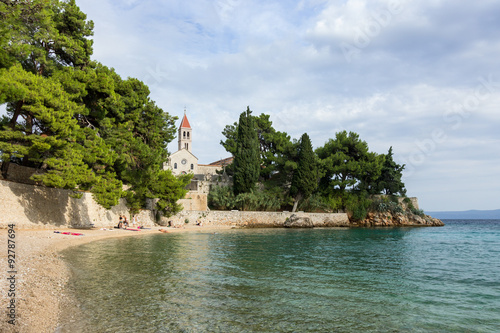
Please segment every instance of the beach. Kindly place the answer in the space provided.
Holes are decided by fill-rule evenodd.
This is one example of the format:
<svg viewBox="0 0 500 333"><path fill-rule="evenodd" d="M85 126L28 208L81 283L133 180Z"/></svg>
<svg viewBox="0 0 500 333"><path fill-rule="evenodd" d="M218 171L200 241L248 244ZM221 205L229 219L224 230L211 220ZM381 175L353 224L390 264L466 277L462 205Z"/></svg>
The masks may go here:
<svg viewBox="0 0 500 333"><path fill-rule="evenodd" d="M94 241L110 238L123 237L139 237L149 234L158 234L160 229L166 229L170 233L227 228L232 227L221 226L213 227L187 226L183 228L175 228L155 227L138 231L132 231L117 229L106 230L96 229L87 230L65 229L45 229L41 230L33 229L18 230L14 226L14 232L8 233L8 229L0 229L1 269L0 289L1 297L1 310L0 332L56 332L61 317L77 313L77 303L65 289L70 277L70 271L60 254L62 250ZM15 325L7 323L10 319L8 307L13 299L16 312L10 311L15 314ZM8 254L15 255L14 272L8 266ZM8 252L9 239L15 242L15 247ZM63 232L82 233L82 236L61 234ZM9 238L9 234L15 234L15 238ZM10 276L15 278L9 280ZM13 298L12 293L16 294Z"/></svg>

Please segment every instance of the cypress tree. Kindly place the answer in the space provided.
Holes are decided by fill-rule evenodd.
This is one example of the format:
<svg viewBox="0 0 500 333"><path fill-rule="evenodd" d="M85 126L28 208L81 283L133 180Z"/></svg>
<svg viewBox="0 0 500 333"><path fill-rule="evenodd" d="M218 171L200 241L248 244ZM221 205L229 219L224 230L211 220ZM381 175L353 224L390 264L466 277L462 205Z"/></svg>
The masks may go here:
<svg viewBox="0 0 500 333"><path fill-rule="evenodd" d="M254 121L248 106L246 112L241 113L239 120L236 144L237 146L233 164L234 164L233 189L235 195L251 192L255 187L255 185L258 180L260 169L259 148L259 144Z"/></svg>
<svg viewBox="0 0 500 333"><path fill-rule="evenodd" d="M318 168L310 139L306 132L304 133L301 138L299 147L297 168L293 175L290 193L295 198L294 206L292 211L296 210L299 201L309 197L316 189L318 185Z"/></svg>
<svg viewBox="0 0 500 333"><path fill-rule="evenodd" d="M385 156L385 159L382 167L381 174L377 181L377 188L378 192L382 191L384 193L388 195L394 195L398 193L405 196L406 192L405 185L402 181L402 173L406 165L398 165L393 159L392 145L388 152Z"/></svg>

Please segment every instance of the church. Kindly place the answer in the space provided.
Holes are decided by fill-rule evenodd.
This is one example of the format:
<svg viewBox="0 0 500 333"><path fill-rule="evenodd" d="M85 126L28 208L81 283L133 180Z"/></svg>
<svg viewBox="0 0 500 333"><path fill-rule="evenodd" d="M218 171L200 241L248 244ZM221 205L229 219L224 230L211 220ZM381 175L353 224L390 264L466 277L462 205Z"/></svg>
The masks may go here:
<svg viewBox="0 0 500 333"><path fill-rule="evenodd" d="M167 162L164 166L164 169L170 169L174 175L181 175L191 173L194 175L188 190L200 193L208 193L210 185L217 181L217 183L227 181L223 175L218 174L217 171L222 171L226 166L232 162L232 157L217 161L206 165L202 164L198 164L198 159L193 153L193 130L189 122L185 111L178 130L178 150L170 155Z"/></svg>
<svg viewBox="0 0 500 333"><path fill-rule="evenodd" d="M170 155L168 159L167 165L174 175L180 175L190 173L197 174L198 168L198 159L192 152L192 129L189 122L187 116L185 112L178 130L178 150Z"/></svg>

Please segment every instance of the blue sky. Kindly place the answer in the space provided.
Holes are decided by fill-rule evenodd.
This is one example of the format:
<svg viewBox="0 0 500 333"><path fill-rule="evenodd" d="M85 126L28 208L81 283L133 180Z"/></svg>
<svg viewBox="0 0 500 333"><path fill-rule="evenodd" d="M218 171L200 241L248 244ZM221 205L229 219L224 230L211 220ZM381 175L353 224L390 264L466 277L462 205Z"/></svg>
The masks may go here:
<svg viewBox="0 0 500 333"><path fill-rule="evenodd" d="M248 104L255 114L270 114L275 128L297 138L307 131L315 147L321 146L341 130L355 131L376 153L385 153L392 145L396 161L408 165L404 179L410 196L418 196L422 209L431 210L500 209L500 130L500 2L491 0L473 1L410 0L286 1L200 0L180 1L132 0L122 1L100 0L76 0L80 7L94 23L94 59L116 70L123 77L137 77L149 85L152 99L168 113L181 117L185 106L193 131L193 152L203 164L228 156L220 143L224 126L233 123ZM174 141L168 148L172 152L178 149Z"/></svg>

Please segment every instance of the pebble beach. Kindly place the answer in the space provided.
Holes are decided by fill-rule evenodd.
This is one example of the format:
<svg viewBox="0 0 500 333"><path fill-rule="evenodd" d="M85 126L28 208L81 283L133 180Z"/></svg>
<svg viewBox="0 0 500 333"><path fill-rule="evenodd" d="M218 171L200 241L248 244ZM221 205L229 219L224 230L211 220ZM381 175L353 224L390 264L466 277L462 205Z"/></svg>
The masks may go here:
<svg viewBox="0 0 500 333"><path fill-rule="evenodd" d="M138 231L132 231L117 229L98 229L86 230L64 229L52 230L48 229L38 230L34 229L18 230L14 228L15 234L15 249L15 280L7 281L11 274L8 265L8 229L0 229L0 245L1 253L0 270L2 277L0 281L1 309L0 332L26 332L30 333L53 332L59 332L58 325L62 317L77 314L77 301L67 294L65 289L70 277L70 271L59 253L67 248L102 239L118 237L140 237L144 235L160 232L161 227L155 227ZM224 227L209 227L192 226L183 228L162 228L171 233L226 228ZM15 325L8 322L11 318L7 306L12 302L14 298L15 310ZM62 234L63 232L76 233L82 233L83 235ZM15 297L12 297L12 286L14 286Z"/></svg>

